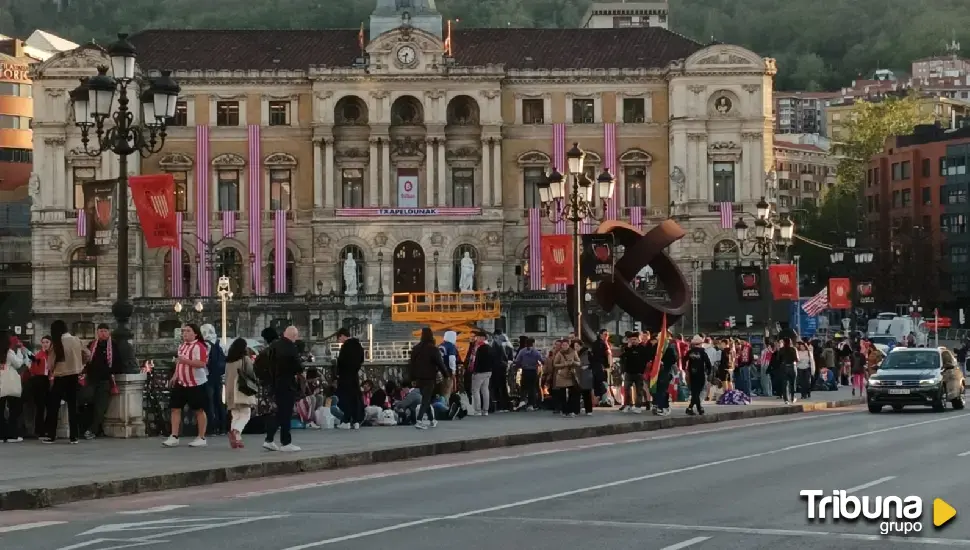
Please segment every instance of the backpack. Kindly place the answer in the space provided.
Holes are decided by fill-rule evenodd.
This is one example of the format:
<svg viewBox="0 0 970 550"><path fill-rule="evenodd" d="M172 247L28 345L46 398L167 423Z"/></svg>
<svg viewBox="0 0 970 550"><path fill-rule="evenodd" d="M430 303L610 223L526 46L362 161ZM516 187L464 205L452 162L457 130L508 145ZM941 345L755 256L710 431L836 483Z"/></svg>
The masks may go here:
<svg viewBox="0 0 970 550"><path fill-rule="evenodd" d="M260 351L254 362L254 371L258 380L261 385L266 386L271 385L274 379L273 362L273 350L272 346L268 346Z"/></svg>
<svg viewBox="0 0 970 550"><path fill-rule="evenodd" d="M226 356L222 347L218 341L213 343L208 343L208 351L206 367L210 375L214 377L221 377L225 374Z"/></svg>

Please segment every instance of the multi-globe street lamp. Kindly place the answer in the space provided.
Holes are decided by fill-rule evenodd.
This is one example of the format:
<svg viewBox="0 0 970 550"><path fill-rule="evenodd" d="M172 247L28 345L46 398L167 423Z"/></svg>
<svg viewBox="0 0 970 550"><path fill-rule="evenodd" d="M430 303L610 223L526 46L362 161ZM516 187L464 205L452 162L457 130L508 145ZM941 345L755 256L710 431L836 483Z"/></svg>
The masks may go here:
<svg viewBox="0 0 970 550"><path fill-rule="evenodd" d="M776 259L777 251L788 247L792 244L794 238L795 226L787 213L780 213L763 197L762 197L756 205L756 216L753 233L749 233L749 227L740 216L735 226L736 235L740 251L744 255L757 254L761 256L762 265L767 279L769 264ZM766 333L770 331L772 311L772 300L766 298L767 308L767 314L765 327Z"/></svg>
<svg viewBox="0 0 970 550"><path fill-rule="evenodd" d="M226 348L228 348L227 330L228 316L227 308L228 304L233 298L233 293L231 290L229 277L225 276L220 276L217 283L216 293L221 303L221 344Z"/></svg>
<svg viewBox="0 0 970 550"><path fill-rule="evenodd" d="M613 195L615 183L614 177L605 168L594 182L585 175L584 168L585 152L579 148L579 143L574 143L572 148L566 153L568 173L574 183L568 194L565 186L566 178L555 169L538 187L539 197L543 214L554 223L564 220L572 222L574 254L573 279L574 283L575 315L573 321L576 334L582 334L582 315L585 287L581 278L581 261L580 223L589 219L602 220L597 203L602 203L604 209Z"/></svg>
<svg viewBox="0 0 970 550"><path fill-rule="evenodd" d="M70 94L76 126L81 129L81 140L84 152L93 158L109 152L119 156L119 173L117 205L118 221L117 296L111 310L117 324L112 335L120 361L125 373L139 373L131 344L132 334L128 325L134 310L129 298L129 283L128 156L138 152L143 158L159 152L165 144L167 119L174 118L180 87L172 78L170 71L162 71L160 78L136 79L136 50L124 34L118 34L118 40L107 49L112 76L108 75L109 67L99 67L97 76L84 79ZM129 88L133 83L137 91L143 83L147 85L139 94L141 113L135 113L129 105ZM136 123L136 114L141 119Z"/></svg>

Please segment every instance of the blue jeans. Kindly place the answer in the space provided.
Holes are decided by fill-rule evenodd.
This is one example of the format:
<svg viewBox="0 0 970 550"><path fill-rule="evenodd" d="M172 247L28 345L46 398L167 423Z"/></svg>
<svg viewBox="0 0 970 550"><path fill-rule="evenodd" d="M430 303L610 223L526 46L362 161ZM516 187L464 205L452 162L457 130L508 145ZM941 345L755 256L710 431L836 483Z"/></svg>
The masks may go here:
<svg viewBox="0 0 970 550"><path fill-rule="evenodd" d="M208 398L208 403L206 413L208 424L208 430L210 434L219 433L224 433L227 425L227 412L222 398L223 384L221 377L208 379L204 387Z"/></svg>
<svg viewBox="0 0 970 550"><path fill-rule="evenodd" d="M735 381L736 389L740 391L749 397L751 396L751 377L750 366L741 366L736 369L735 376L736 377Z"/></svg>
<svg viewBox="0 0 970 550"><path fill-rule="evenodd" d="M339 422L344 422L345 416L344 412L338 407L339 398L335 395L330 398L331 402L330 411L333 417Z"/></svg>

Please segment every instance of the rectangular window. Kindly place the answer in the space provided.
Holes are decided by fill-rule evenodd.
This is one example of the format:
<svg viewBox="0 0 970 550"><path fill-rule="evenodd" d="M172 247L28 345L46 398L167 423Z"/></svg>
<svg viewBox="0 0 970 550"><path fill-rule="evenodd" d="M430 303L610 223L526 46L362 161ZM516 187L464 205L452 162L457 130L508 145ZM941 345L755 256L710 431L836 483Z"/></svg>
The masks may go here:
<svg viewBox="0 0 970 550"><path fill-rule="evenodd" d="M901 170L901 179L906 180L912 178L911 161L905 161L900 164Z"/></svg>
<svg viewBox="0 0 970 550"><path fill-rule="evenodd" d="M912 190L908 189L903 189L901 198L903 207L910 207L912 202Z"/></svg>
<svg viewBox="0 0 970 550"><path fill-rule="evenodd" d="M718 203L735 201L735 163L715 162L713 165L713 183L714 187L713 198L713 202Z"/></svg>
<svg viewBox="0 0 970 550"><path fill-rule="evenodd" d="M645 167L639 166L629 166L624 168L624 183L625 207L643 207L647 206L646 171Z"/></svg>
<svg viewBox="0 0 970 550"><path fill-rule="evenodd" d="M594 100L586 98L572 99L572 122L575 124L592 124L594 121Z"/></svg>
<svg viewBox="0 0 970 550"><path fill-rule="evenodd" d="M921 162L921 173L922 177L926 178L931 177L931 164L930 159L924 158Z"/></svg>
<svg viewBox="0 0 970 550"><path fill-rule="evenodd" d="M892 180L895 181L902 179L902 171L900 163L894 163L891 165L892 175Z"/></svg>
<svg viewBox="0 0 970 550"><path fill-rule="evenodd" d="M28 164L33 162L32 153L32 149L6 148L0 148L0 162L19 163L26 163Z"/></svg>
<svg viewBox="0 0 970 550"><path fill-rule="evenodd" d="M927 187L921 188L921 200L924 205L932 205L932 197L931 188Z"/></svg>
<svg viewBox="0 0 970 550"><path fill-rule="evenodd" d="M780 206L785 207L790 207L792 204L792 200L790 196L784 195L779 197L779 202Z"/></svg>
<svg viewBox="0 0 970 550"><path fill-rule="evenodd" d="M615 16L613 19L613 24L614 28L627 28L632 26L632 18L628 16Z"/></svg>
<svg viewBox="0 0 970 550"><path fill-rule="evenodd" d="M474 184L474 169L466 168L454 168L452 171L452 207L475 207Z"/></svg>
<svg viewBox="0 0 970 550"><path fill-rule="evenodd" d="M939 160L939 175L941 176L945 176L946 174L946 158L944 157L940 157Z"/></svg>
<svg viewBox="0 0 970 550"><path fill-rule="evenodd" d="M893 208L897 208L901 206L901 196L900 191L897 190L892 192L892 206Z"/></svg>
<svg viewBox="0 0 970 550"><path fill-rule="evenodd" d="M184 127L188 125L188 105L186 101L177 101L176 104L175 115L167 121L168 126L177 127Z"/></svg>
<svg viewBox="0 0 970 550"><path fill-rule="evenodd" d="M946 159L946 175L949 176L961 175L966 174L966 157L961 156L959 157L950 157Z"/></svg>
<svg viewBox="0 0 970 550"><path fill-rule="evenodd" d="M269 101L269 126L286 126L290 125L290 112L289 114L290 105L290 101Z"/></svg>
<svg viewBox="0 0 970 550"><path fill-rule="evenodd" d="M175 208L177 212L186 212L187 210L188 197L187 180L187 172L183 171L176 172L171 172L175 183Z"/></svg>
<svg viewBox="0 0 970 550"><path fill-rule="evenodd" d="M363 208L364 199L363 171L360 169L343 169L341 173L342 195L342 204L343 208Z"/></svg>
<svg viewBox="0 0 970 550"><path fill-rule="evenodd" d="M240 191L239 182L240 172L237 170L220 170L217 172L218 188L218 209L220 212L231 211L238 211L240 199L239 192Z"/></svg>
<svg viewBox="0 0 970 550"><path fill-rule="evenodd" d="M544 169L539 167L531 167L525 169L523 173L524 179L523 183L524 195L524 201L523 203L525 208L536 208L541 206L538 189L540 185L547 179Z"/></svg>
<svg viewBox="0 0 970 550"><path fill-rule="evenodd" d="M32 128L32 120L30 117L26 117L10 115L4 115L0 114L0 129L8 129L27 130Z"/></svg>
<svg viewBox="0 0 970 550"><path fill-rule="evenodd" d="M523 99L522 102L523 124L544 124L544 99Z"/></svg>
<svg viewBox="0 0 970 550"><path fill-rule="evenodd" d="M623 123L644 123L646 118L645 113L645 98L623 98Z"/></svg>
<svg viewBox="0 0 970 550"><path fill-rule="evenodd" d="M24 83L0 82L0 96L24 97L28 98L32 97L32 85Z"/></svg>
<svg viewBox="0 0 970 550"><path fill-rule="evenodd" d="M807 192L811 193L816 191L816 183L813 181L802 181L802 188L803 192Z"/></svg>
<svg viewBox="0 0 970 550"><path fill-rule="evenodd" d="M216 103L217 115L217 126L238 126L240 122L240 106L238 101L219 101Z"/></svg>
<svg viewBox="0 0 970 550"><path fill-rule="evenodd" d="M967 204L967 189L963 186L958 187L952 186L947 186L944 198L944 204Z"/></svg>
<svg viewBox="0 0 970 550"><path fill-rule="evenodd" d="M950 292L957 294L966 294L970 289L970 275L963 273L951 274L950 285Z"/></svg>
<svg viewBox="0 0 970 550"><path fill-rule="evenodd" d="M959 264L964 264L970 262L970 249L966 246L950 246L948 253L950 263Z"/></svg>
<svg viewBox="0 0 970 550"><path fill-rule="evenodd" d="M956 234L962 234L966 233L966 219L964 215L960 214L945 214L940 216L940 227L941 233Z"/></svg>
<svg viewBox="0 0 970 550"><path fill-rule="evenodd" d="M288 169L271 169L269 173L270 197L270 210L292 210L291 184L292 172Z"/></svg>
<svg viewBox="0 0 970 550"><path fill-rule="evenodd" d="M74 209L82 209L84 206L84 200L83 183L96 180L96 169L88 167L74 167L73 172L74 204Z"/></svg>

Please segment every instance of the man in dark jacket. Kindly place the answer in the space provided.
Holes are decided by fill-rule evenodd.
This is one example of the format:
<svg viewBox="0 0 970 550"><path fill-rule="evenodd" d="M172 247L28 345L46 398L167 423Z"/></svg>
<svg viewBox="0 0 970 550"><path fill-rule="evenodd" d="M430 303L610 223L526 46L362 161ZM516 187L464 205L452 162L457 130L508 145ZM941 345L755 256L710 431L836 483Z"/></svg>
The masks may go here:
<svg viewBox="0 0 970 550"><path fill-rule="evenodd" d="M301 385L299 379L303 374L304 369L296 343L298 336L298 331L295 327L291 326L286 328L281 338L277 339L270 344L270 350L273 368L273 394L277 409L275 416L268 424L263 449L274 451L294 452L301 451L300 447L292 444L291 431L291 422L297 394ZM280 433L280 444L278 447L274 441L277 429Z"/></svg>
<svg viewBox="0 0 970 550"><path fill-rule="evenodd" d="M627 342L621 353L621 364L624 376L623 386L624 396L624 405L620 408L620 412L628 412L641 413L646 399L643 377L648 364L648 350L645 344L641 344L640 334L636 332L627 332ZM645 404L649 407L649 401Z"/></svg>
<svg viewBox="0 0 970 550"><path fill-rule="evenodd" d="M781 395L786 404L790 404L795 398L794 394L795 390L796 370L795 366L798 360L797 352L792 339L783 339L778 350L774 353L777 355L779 372L779 379L781 383Z"/></svg>
<svg viewBox="0 0 970 550"><path fill-rule="evenodd" d="M345 328L340 328L337 333L337 339L341 344L336 361L336 394L338 398L338 407L344 412L345 422L350 423L352 429L359 429L364 416L364 405L360 385L360 370L365 360L365 353L362 345L358 339L351 336L349 330Z"/></svg>
<svg viewBox="0 0 970 550"><path fill-rule="evenodd" d="M679 356L677 350L677 342L669 338L662 352L661 359L661 364L658 373L656 392L654 396L655 414L662 416L669 416L670 412L669 405L670 394L669 389L671 383L679 370Z"/></svg>
<svg viewBox="0 0 970 550"><path fill-rule="evenodd" d="M686 368L690 393L690 401L686 411L687 415L699 414L703 416L704 412L701 402L701 396L714 368L711 362L710 357L704 346L705 342L701 336L695 336L691 341L689 350L686 359Z"/></svg>
<svg viewBox="0 0 970 550"><path fill-rule="evenodd" d="M609 339L609 332L605 329L601 329L596 340L592 344L590 348L589 359L589 363L593 378L593 391L597 399L601 399L607 392L607 373L611 365L611 358L612 354Z"/></svg>
<svg viewBox="0 0 970 550"><path fill-rule="evenodd" d="M469 351L466 368L471 374L471 398L472 406L476 414L487 417L490 403L490 380L497 361L493 348L487 342L488 335L483 330L475 333L476 339Z"/></svg>
<svg viewBox="0 0 970 550"><path fill-rule="evenodd" d="M103 323L97 326L97 339L90 344L91 359L84 369L85 383L90 399L90 421L83 437L89 440L101 434L103 421L108 409L111 395L111 387L112 377L116 372L117 366L114 360L114 354L116 347L110 336L110 327Z"/></svg>
<svg viewBox="0 0 970 550"><path fill-rule="evenodd" d="M420 342L412 348L409 365L410 374L421 394L421 405L417 412L415 427L421 429L433 428L437 426L431 405L434 396L437 376L439 372L446 381L450 374L450 370L446 368L440 351L436 344L432 330L428 327L423 327ZM425 422L425 417L429 418L429 422Z"/></svg>

